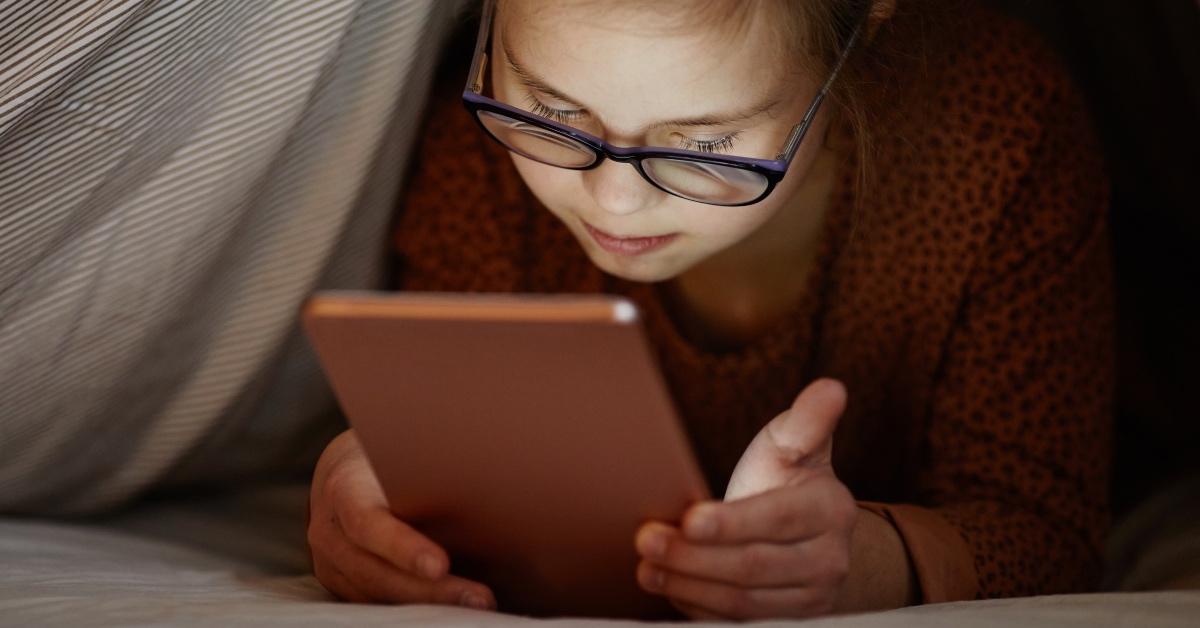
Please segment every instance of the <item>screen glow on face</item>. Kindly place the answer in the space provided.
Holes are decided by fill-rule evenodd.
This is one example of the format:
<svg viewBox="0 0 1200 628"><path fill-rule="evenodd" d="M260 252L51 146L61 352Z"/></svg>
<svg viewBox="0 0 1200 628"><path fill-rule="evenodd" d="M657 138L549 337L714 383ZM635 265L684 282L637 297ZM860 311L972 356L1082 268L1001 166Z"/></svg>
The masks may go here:
<svg viewBox="0 0 1200 628"><path fill-rule="evenodd" d="M550 5L510 0L498 17L491 48L495 56L489 66L494 99L528 114L571 128L616 147L658 147L757 160L774 154L813 100L816 87L795 73L778 72L778 47L772 44L767 16L758 16L749 27L751 35L736 42L671 28L669 24L645 24L634 32L603 17L627 12L582 10L572 5ZM771 190L756 171L670 158L641 159L636 165L598 158L595 149L564 134L546 131L504 112L480 110L477 117L488 133L510 149L519 172L536 197L569 227L594 263L608 272L633 280L656 281L673 277L712 255L732 248L771 224L782 208L789 205L821 147L819 142L802 142L777 189ZM635 247L608 247L594 236L596 231L631 240L671 236L670 243L639 255L616 254ZM827 122L822 118L813 123L814 134L823 134ZM710 203L736 205L739 198L751 198L751 204L731 208ZM645 46L649 31L656 33L653 46ZM752 202L765 191L766 198Z"/></svg>

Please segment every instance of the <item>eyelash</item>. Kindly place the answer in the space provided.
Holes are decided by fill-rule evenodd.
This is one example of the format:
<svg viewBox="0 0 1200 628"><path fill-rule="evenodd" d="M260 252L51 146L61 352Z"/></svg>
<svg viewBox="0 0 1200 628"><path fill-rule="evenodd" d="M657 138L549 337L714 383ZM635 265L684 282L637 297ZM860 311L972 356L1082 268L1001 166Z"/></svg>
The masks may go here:
<svg viewBox="0 0 1200 628"><path fill-rule="evenodd" d="M697 140L684 136L680 137L679 148L700 152L725 152L731 150L741 132L735 132L715 140ZM544 104L532 94L527 94L527 101L530 106L531 112L542 117L548 118L563 124L569 124L583 117L584 112L576 110L565 110L554 108Z"/></svg>
<svg viewBox="0 0 1200 628"><path fill-rule="evenodd" d="M577 120L583 116L583 111L563 110L547 106L530 93L527 100L533 113L537 115L551 119L564 124L568 124L573 121Z"/></svg>
<svg viewBox="0 0 1200 628"><path fill-rule="evenodd" d="M679 146L683 149L701 152L726 152L732 149L735 142L739 135L739 131L718 139L709 141L692 139L687 137L681 137Z"/></svg>

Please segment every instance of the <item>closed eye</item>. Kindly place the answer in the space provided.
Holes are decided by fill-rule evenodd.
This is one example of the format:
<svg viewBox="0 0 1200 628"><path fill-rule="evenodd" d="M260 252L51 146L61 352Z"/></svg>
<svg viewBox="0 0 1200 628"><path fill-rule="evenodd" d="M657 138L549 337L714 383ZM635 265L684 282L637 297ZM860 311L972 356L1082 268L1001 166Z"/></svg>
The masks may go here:
<svg viewBox="0 0 1200 628"><path fill-rule="evenodd" d="M527 102L532 113L539 116L551 119L564 124L568 124L585 116L586 112L582 110L565 110L551 107L542 102L531 93L527 95Z"/></svg>
<svg viewBox="0 0 1200 628"><path fill-rule="evenodd" d="M699 140L680 135L679 147L684 149L701 152L727 152L731 150L740 133L735 132L715 140Z"/></svg>
<svg viewBox="0 0 1200 628"><path fill-rule="evenodd" d="M531 93L527 93L527 101L530 111L536 115L568 125L581 119L587 115L587 111L582 109L570 110L555 108L544 103ZM702 140L680 135L678 147L683 149L700 152L719 153L731 151L741 132L735 132L714 140Z"/></svg>

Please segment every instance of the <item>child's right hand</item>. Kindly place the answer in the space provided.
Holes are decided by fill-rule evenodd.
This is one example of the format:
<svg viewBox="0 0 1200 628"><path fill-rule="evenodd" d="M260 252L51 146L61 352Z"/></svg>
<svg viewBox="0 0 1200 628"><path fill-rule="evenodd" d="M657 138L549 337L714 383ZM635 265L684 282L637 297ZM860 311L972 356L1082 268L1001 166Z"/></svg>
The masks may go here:
<svg viewBox="0 0 1200 628"><path fill-rule="evenodd" d="M391 514L381 487L353 430L347 430L332 441L323 452L315 470L310 497L310 517L307 533L315 575L322 585L339 598L354 602L413 603L458 605L482 609L495 609L494 594L484 585L449 574L449 559L444 549Z"/></svg>

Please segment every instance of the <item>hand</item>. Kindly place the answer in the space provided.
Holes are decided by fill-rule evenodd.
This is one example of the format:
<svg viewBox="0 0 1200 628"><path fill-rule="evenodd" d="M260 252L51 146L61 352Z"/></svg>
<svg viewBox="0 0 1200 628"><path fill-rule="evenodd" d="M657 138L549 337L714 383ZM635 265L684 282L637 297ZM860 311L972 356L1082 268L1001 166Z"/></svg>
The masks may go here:
<svg viewBox="0 0 1200 628"><path fill-rule="evenodd" d="M323 586L339 598L353 602L420 603L458 605L481 609L495 609L494 594L484 585L448 574L449 559L444 549L395 517L388 508L386 499L353 430L348 430L333 440L322 454L315 471L310 498L310 518L307 535L312 555L314 573Z"/></svg>
<svg viewBox="0 0 1200 628"><path fill-rule="evenodd" d="M845 408L846 391L838 381L820 380L807 387L790 408L766 425L748 447L732 475L724 502L697 503L685 513L680 528L653 521L640 528L634 541L641 558L636 576L643 589L664 596L692 619L742 619L810 616L832 612L849 571L851 538L857 515L857 505L849 490L836 477L831 466L832 434Z"/></svg>

